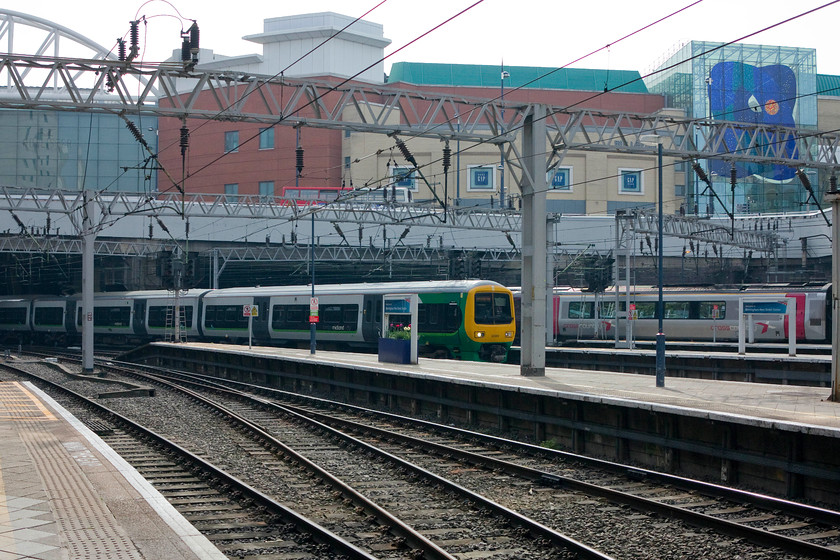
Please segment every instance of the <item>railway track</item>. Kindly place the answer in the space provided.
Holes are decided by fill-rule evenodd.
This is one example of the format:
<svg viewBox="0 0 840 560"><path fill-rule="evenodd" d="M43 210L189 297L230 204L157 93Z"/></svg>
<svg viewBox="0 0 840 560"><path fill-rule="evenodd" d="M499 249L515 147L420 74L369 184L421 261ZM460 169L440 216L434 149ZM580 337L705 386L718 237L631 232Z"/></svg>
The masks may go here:
<svg viewBox="0 0 840 560"><path fill-rule="evenodd" d="M556 493L577 492L582 500L593 496L616 505L606 507L627 507L688 523L786 552L817 558L840 558L840 513L834 511L651 471L588 458L404 417L232 382L222 382L226 386L256 392L282 402L282 413L291 412L314 422L333 426L390 454L407 458L423 468L444 473L469 472L469 477L459 476L456 481L476 490L494 489L497 485L488 480L503 474L514 479L511 488L520 488L518 495L510 490L491 496L500 503L552 526L551 512ZM486 474L484 480L474 474L479 468ZM647 519L639 517L641 531ZM291 405L288 401L308 403L304 405ZM591 533L590 525L582 533Z"/></svg>
<svg viewBox="0 0 840 560"><path fill-rule="evenodd" d="M9 373L32 380L44 388L139 471L184 517L195 525L225 554L232 558L279 558L279 552L301 558L375 560L373 556L304 517L176 442L83 395L54 382L17 367L2 365L5 378Z"/></svg>
<svg viewBox="0 0 840 560"><path fill-rule="evenodd" d="M494 504L478 495L472 495L440 478L426 474L407 463L395 464L345 441L334 439L336 434L314 434L290 421L274 429L284 432L284 439L308 454L297 453L288 444L277 441L252 419L245 420L223 405L214 407L215 420L206 417L199 420L219 433L221 445L237 448L232 452L242 456L249 455L250 469L260 471L248 481L251 486L262 486L267 478L283 480L285 502L292 501L296 512L311 518L377 558L445 558L451 560L462 557L542 559L557 558L606 559L610 557ZM164 488L171 484L190 494L196 481L189 479L181 484L177 478L164 480ZM193 446L206 456L217 453L210 444L194 435ZM209 400L193 393L191 398L200 400L203 407L215 406ZM185 414L198 416L197 407L181 408ZM223 429L227 422L235 424L239 436L231 429ZM190 436L177 432L172 439L185 440ZM326 493L317 491L322 485L330 488ZM158 400L164 392L160 387L154 400ZM250 433L246 442L241 435L242 431ZM329 466L330 473L316 462ZM369 500L364 494L377 498Z"/></svg>
<svg viewBox="0 0 840 560"><path fill-rule="evenodd" d="M701 556L706 558L731 557L724 546L750 550L741 540L757 543L762 558L790 557L840 558L840 514L831 511L620 465L407 418L258 387L187 374L165 376L214 393L213 400L269 433L281 436L286 446L297 448L309 459L342 476L359 492L376 495L383 506L398 513L403 503L422 504L396 492L406 471L434 473L453 484L489 498L492 503L568 535L592 547L620 557L678 558L666 548L658 552L651 543L673 540L659 534L681 535L692 550L699 549L692 541L708 540L704 533L714 530L724 542ZM334 459L332 447L346 446L388 459L401 458L414 466L381 471L378 463L358 470L354 459ZM448 545L459 540L456 533L438 525L424 534ZM221 385L260 394L257 401L245 404L242 397ZM413 526L423 526L423 520L411 516L416 507L397 514ZM483 519L498 515L480 507L469 515ZM490 537L482 537L483 542L511 542L507 536L499 538L491 529ZM646 556L624 555L641 545L648 551ZM457 506L451 504L431 509L439 516ZM696 536L682 524L667 520L680 520L697 528ZM511 549L495 547L502 554L519 554ZM328 425L340 432L326 437ZM463 526L460 534L477 535ZM621 527L622 535L615 534L611 527ZM155 378L162 378L162 372L147 367L155 372ZM316 437L330 440L313 444ZM532 542L524 549L533 554ZM536 559L543 556L510 556ZM464 554L463 549L454 550L456 556Z"/></svg>

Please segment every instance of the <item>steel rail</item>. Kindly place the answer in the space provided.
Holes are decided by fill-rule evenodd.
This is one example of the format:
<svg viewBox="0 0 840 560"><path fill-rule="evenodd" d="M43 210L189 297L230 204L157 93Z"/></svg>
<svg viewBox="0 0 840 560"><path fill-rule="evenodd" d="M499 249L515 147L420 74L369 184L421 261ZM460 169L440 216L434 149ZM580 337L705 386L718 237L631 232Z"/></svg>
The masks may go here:
<svg viewBox="0 0 840 560"><path fill-rule="evenodd" d="M176 443L116 412L72 390L34 374L8 364L0 364L0 368L4 368L18 375L30 378L47 385L52 389L78 400L98 414L106 417L113 422L152 440L197 466L249 498L292 524L302 532L311 535L317 542L330 546L337 552L356 560L377 560L376 558L323 527L304 517L244 482L187 450Z"/></svg>

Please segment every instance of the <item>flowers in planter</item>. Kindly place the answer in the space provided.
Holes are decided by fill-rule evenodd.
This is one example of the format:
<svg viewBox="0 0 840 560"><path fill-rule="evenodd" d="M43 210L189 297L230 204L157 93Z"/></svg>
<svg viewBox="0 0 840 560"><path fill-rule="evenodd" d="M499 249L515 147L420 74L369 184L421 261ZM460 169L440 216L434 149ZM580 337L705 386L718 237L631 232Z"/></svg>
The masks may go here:
<svg viewBox="0 0 840 560"><path fill-rule="evenodd" d="M387 338L399 340L410 340L411 336L411 325L391 324L387 334Z"/></svg>

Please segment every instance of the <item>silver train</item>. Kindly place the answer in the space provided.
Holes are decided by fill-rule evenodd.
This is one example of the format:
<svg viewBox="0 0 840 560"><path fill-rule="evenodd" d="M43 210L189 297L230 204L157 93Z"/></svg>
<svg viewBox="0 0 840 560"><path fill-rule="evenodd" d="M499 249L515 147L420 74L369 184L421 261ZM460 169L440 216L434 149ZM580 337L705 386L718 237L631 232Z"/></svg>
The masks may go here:
<svg viewBox="0 0 840 560"><path fill-rule="evenodd" d="M831 285L769 284L765 285L747 285L736 288L696 287L664 287L663 292L664 315L663 328L668 340L737 342L739 338L739 303L741 299L778 300L791 297L796 299L795 331L797 342L826 343L830 341L831 312ZM558 343L571 340L601 339L608 340L615 338L616 320L616 298L615 287L597 295L579 288L555 288L553 296L553 316L554 338ZM657 287L634 287L630 294L633 336L637 340L654 340L658 331L658 318L657 314L658 292ZM745 329L752 329L755 342L787 342L790 322L787 316L776 313L755 313L750 315L751 325L745 322ZM626 336L627 295L622 291L618 300L618 314L622 338ZM518 289L513 289L517 307L520 296ZM520 316L518 307L515 314Z"/></svg>
<svg viewBox="0 0 840 560"><path fill-rule="evenodd" d="M318 344L325 349L375 349L382 331L383 296L387 294L417 294L420 301L417 330L423 353L467 360L498 361L505 357L513 339L514 323L511 291L496 282L480 280L315 285L319 314L316 326ZM174 291L138 291L95 294L92 321L96 342L117 346L181 337L190 340L246 342L251 338L261 344L309 346L311 286L220 288L219 290L195 289L180 292L176 303ZM80 344L84 310L81 295L72 296L24 297L0 297L0 341L4 344L36 343L54 345ZM245 308L258 310L250 319L245 314Z"/></svg>

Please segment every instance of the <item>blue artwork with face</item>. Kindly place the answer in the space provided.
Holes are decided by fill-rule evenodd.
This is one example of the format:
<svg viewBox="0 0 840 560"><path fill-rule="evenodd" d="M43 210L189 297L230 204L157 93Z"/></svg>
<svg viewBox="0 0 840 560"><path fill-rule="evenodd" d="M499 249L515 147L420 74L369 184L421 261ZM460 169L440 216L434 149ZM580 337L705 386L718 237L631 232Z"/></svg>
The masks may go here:
<svg viewBox="0 0 840 560"><path fill-rule="evenodd" d="M797 94L796 76L789 66L773 65L758 67L740 62L722 62L715 65L710 72L709 92L711 113L714 119L762 125L795 127L794 110ZM779 181L795 177L795 170L787 166L740 162L735 165L738 178L756 175ZM795 159L799 157L794 137L789 137L776 140L776 133L751 139L758 145L763 146L776 142L784 142L784 153ZM734 131L727 131L717 152L734 152L739 145ZM721 176L730 177L731 164L721 160L710 160L710 170Z"/></svg>

